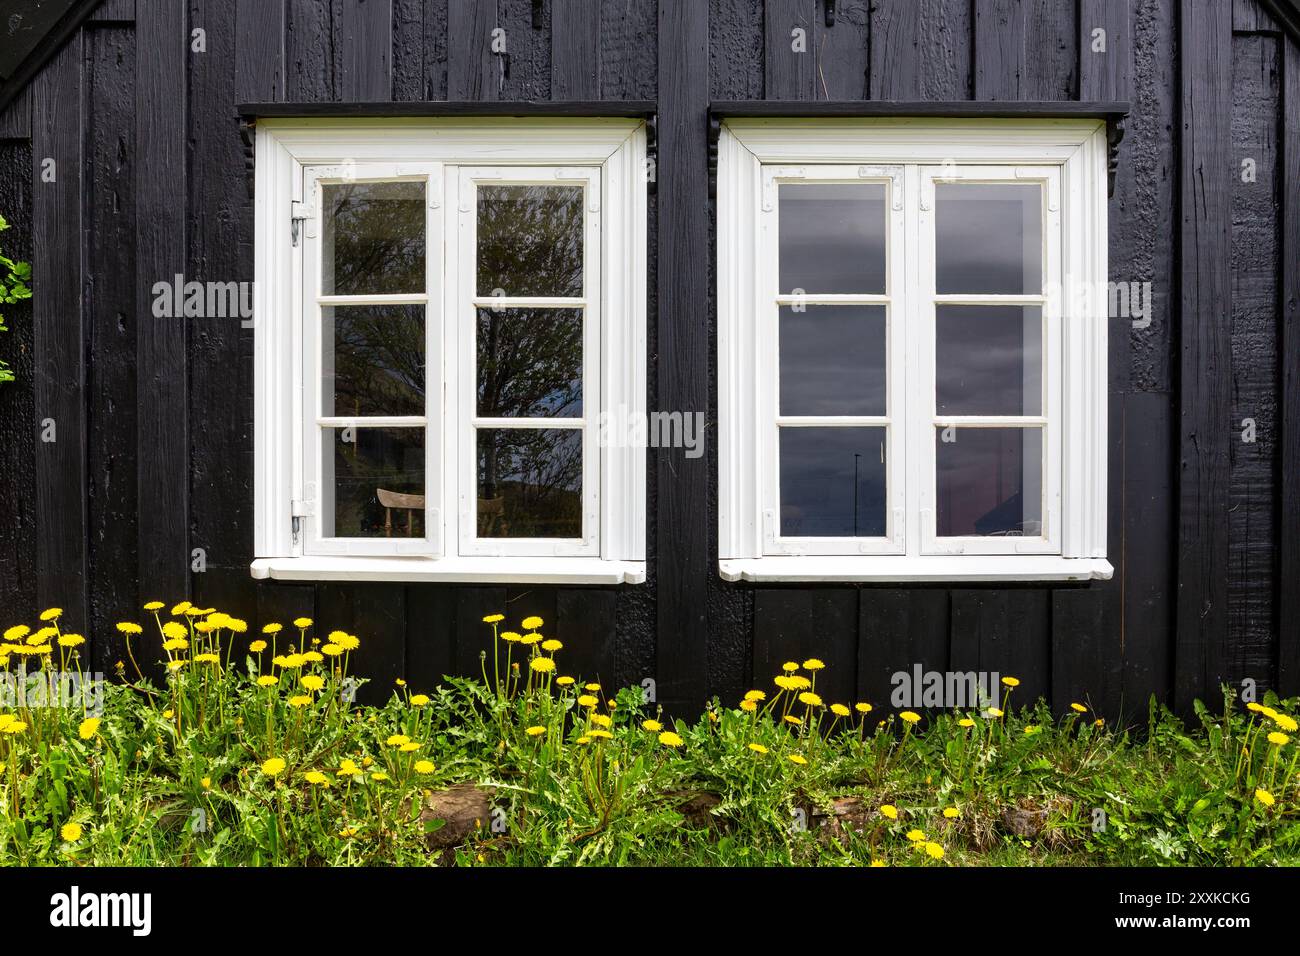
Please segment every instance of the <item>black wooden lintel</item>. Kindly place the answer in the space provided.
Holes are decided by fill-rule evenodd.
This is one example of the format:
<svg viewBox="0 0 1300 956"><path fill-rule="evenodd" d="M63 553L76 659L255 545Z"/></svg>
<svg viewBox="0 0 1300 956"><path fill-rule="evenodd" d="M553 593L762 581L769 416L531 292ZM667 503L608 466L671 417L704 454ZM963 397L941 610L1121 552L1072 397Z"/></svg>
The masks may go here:
<svg viewBox="0 0 1300 956"><path fill-rule="evenodd" d="M1128 102L1041 101L807 101L750 100L746 101L720 101L709 104L709 154L711 195L716 195L718 147L722 121L729 118L870 118L875 117L1040 119L1069 119L1088 118L1105 120L1107 127L1109 194L1113 195L1118 162L1119 145L1124 135L1124 121L1130 111Z"/></svg>

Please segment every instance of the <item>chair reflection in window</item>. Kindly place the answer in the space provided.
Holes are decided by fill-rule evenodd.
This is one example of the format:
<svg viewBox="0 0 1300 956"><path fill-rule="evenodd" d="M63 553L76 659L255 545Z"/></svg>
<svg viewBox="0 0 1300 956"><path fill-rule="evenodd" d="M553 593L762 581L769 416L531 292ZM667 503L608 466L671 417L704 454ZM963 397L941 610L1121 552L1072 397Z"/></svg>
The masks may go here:
<svg viewBox="0 0 1300 956"><path fill-rule="evenodd" d="M423 528L423 513L425 509L425 496L421 495L396 492L378 488L376 492L379 503L385 510L384 532L386 537L392 537L394 528L394 511L405 511L405 534L409 537L414 534L415 512L421 512L420 523Z"/></svg>

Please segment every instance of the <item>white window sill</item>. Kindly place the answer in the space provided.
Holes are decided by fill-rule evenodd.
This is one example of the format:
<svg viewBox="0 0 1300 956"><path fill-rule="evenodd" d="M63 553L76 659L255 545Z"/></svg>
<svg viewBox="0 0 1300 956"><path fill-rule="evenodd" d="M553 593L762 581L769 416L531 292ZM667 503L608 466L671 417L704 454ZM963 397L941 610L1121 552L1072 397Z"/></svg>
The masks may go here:
<svg viewBox="0 0 1300 956"><path fill-rule="evenodd" d="M645 563L637 561L608 561L597 558L455 557L442 558L369 556L363 557L308 556L304 557L255 559L251 565L252 578L303 581L353 581L432 582L478 584L640 584L646 580Z"/></svg>
<svg viewBox="0 0 1300 956"><path fill-rule="evenodd" d="M894 556L869 557L791 556L770 556L759 559L724 559L719 562L720 575L726 581L773 582L856 582L889 583L925 582L962 583L1035 581L1054 582L1109 580L1114 572L1111 565L1105 558L1064 558L1057 556L1001 555L975 556L964 555L905 558Z"/></svg>

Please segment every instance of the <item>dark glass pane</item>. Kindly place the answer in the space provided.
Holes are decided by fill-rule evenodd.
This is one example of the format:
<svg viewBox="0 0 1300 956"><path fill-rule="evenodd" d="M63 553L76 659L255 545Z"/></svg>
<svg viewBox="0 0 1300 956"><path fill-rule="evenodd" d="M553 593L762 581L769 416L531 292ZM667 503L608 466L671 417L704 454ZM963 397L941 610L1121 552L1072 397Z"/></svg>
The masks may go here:
<svg viewBox="0 0 1300 956"><path fill-rule="evenodd" d="M937 533L941 536L1041 535L1042 507L1042 431L1037 428L941 428L937 429Z"/></svg>
<svg viewBox="0 0 1300 956"><path fill-rule="evenodd" d="M583 293L584 186L505 185L501 186L479 185L477 208L477 287L479 296L581 297Z"/></svg>
<svg viewBox="0 0 1300 956"><path fill-rule="evenodd" d="M321 288L324 295L393 294L423 293L426 289L425 247L425 186L423 182L377 182L323 185L324 227L322 241Z"/></svg>
<svg viewBox="0 0 1300 956"><path fill-rule="evenodd" d="M1042 231L1041 186L1035 183L1013 184L941 183L936 185L936 286L938 294L1039 294L1042 290Z"/></svg>
<svg viewBox="0 0 1300 956"><path fill-rule="evenodd" d="M578 309L510 309L480 308L477 313L476 335L478 415L484 417L578 417L582 415L583 311Z"/></svg>
<svg viewBox="0 0 1300 956"><path fill-rule="evenodd" d="M355 306L322 308L322 412L328 417L399 416L421 416L425 414L425 305L409 306Z"/></svg>
<svg viewBox="0 0 1300 956"><path fill-rule="evenodd" d="M582 495L583 433L582 429L479 429L477 441L478 471L477 533L480 538L582 538Z"/></svg>
<svg viewBox="0 0 1300 956"><path fill-rule="evenodd" d="M792 294L797 288L806 293L884 294L886 287L886 247L885 184L782 184L779 188L779 287L782 294Z"/></svg>
<svg viewBox="0 0 1300 956"><path fill-rule="evenodd" d="M792 427L779 429L781 521L781 535L789 537L880 537L886 534L886 472L885 453L886 429L882 427Z"/></svg>
<svg viewBox="0 0 1300 956"><path fill-rule="evenodd" d="M806 306L802 312L793 306L780 309L780 413L784 415L886 415L886 308L882 306Z"/></svg>
<svg viewBox="0 0 1300 956"><path fill-rule="evenodd" d="M425 432L423 428L325 428L323 446L326 457L322 492L325 498L321 512L322 534L327 537L352 537L423 536L425 512ZM328 494L333 489L333 505L329 505Z"/></svg>
<svg viewBox="0 0 1300 956"><path fill-rule="evenodd" d="M1042 321L1040 308L1011 306L939 306L936 310L936 372L937 408L940 415L970 415L989 416L1042 414Z"/></svg>

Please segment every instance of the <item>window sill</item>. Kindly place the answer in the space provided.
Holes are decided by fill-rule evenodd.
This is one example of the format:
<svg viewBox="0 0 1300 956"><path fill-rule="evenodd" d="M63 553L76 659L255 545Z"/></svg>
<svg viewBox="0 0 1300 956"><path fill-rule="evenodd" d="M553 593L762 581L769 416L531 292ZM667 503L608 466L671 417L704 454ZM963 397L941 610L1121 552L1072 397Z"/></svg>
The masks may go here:
<svg viewBox="0 0 1300 956"><path fill-rule="evenodd" d="M849 582L880 583L935 582L956 584L990 582L1066 582L1110 579L1114 571L1105 558L1064 558L1057 556L989 555L985 556L930 556L918 558L883 557L773 556L756 559L724 559L719 562L720 575L726 581L771 582Z"/></svg>
<svg viewBox="0 0 1300 956"><path fill-rule="evenodd" d="M250 570L253 578L298 581L354 581L431 582L477 584L588 584L611 585L644 583L646 575L644 562L603 560L596 558L508 558L348 557L311 556L288 558L264 558L253 560Z"/></svg>

